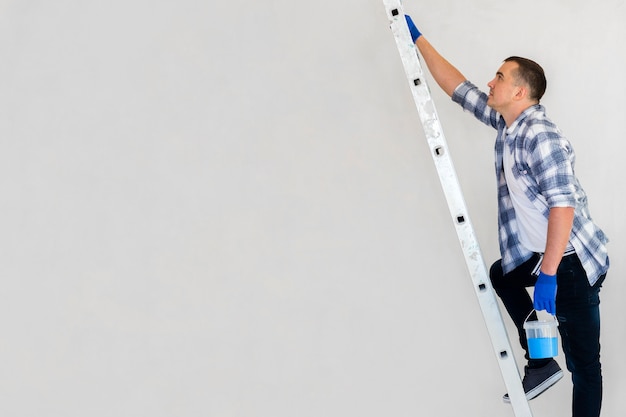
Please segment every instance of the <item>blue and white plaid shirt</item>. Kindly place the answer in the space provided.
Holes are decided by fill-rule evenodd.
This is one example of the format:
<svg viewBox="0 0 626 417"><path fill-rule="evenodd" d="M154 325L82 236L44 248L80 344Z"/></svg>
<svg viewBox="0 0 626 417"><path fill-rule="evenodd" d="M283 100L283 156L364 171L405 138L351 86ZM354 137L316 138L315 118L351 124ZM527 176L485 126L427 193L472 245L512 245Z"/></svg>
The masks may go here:
<svg viewBox="0 0 626 417"><path fill-rule="evenodd" d="M459 104L481 121L497 130L495 145L495 166L498 189L498 219L500 248L504 273L508 273L531 257L533 253L522 245L519 238L519 227L507 185L503 168L503 157L505 149L514 153L514 165L513 174L520 182L525 189L525 193L533 204L547 218L551 207L575 207L575 216L569 244L576 252L587 274L591 286L608 270L609 263L606 245L608 240L603 232L593 222L588 210L586 195L574 173L575 154L568 140L564 138L554 123L546 117L544 107L540 105L534 105L524 111L509 128L500 114L487 105L488 96L467 80L457 87L452 97L453 101Z"/></svg>

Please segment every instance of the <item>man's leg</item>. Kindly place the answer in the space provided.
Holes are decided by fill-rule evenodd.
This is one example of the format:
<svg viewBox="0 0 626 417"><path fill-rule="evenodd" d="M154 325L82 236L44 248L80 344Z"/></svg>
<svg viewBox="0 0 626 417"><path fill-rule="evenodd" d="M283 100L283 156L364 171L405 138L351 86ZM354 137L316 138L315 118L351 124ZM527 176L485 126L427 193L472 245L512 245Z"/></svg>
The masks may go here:
<svg viewBox="0 0 626 417"><path fill-rule="evenodd" d="M524 377L522 382L527 399L535 398L562 378L563 373L558 364L553 358L537 359L530 359L525 331L523 327L524 322L530 315L530 319L535 320L537 315L533 313L533 303L526 288L535 284L537 278L533 273L540 260L540 255L536 255L510 273L504 275L500 261L495 262L490 269L490 276L494 289L502 301L507 311L511 317L517 329L521 346L524 348L528 364L524 369ZM502 398L506 402L511 402L507 394Z"/></svg>
<svg viewBox="0 0 626 417"><path fill-rule="evenodd" d="M573 389L573 417L599 417L602 399L602 377L600 359L600 332L599 291L605 276L601 277L593 287L589 285L586 274L576 255L572 255L562 260L557 276L557 283L558 287L556 305L563 350L568 369L572 373Z"/></svg>
<svg viewBox="0 0 626 417"><path fill-rule="evenodd" d="M533 271L540 259L539 255L536 255L509 273L504 276L501 264L501 260L499 260L492 265L490 269L490 278L494 289L502 301L508 313L517 329L520 343L522 347L526 352L525 358L529 359L528 352L527 341L523 324L526 319L533 310L533 303L526 288L534 285L536 281L536 276L531 275Z"/></svg>

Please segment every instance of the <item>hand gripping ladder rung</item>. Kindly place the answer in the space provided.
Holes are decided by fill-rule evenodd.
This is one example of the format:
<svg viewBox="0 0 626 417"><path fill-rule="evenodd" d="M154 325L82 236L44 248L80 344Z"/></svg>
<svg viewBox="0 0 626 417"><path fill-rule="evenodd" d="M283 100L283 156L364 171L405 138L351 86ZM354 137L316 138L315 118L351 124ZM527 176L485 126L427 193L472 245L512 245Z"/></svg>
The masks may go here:
<svg viewBox="0 0 626 417"><path fill-rule="evenodd" d="M513 410L516 417L533 417L523 390L520 376L507 333L475 234L469 218L460 186L447 146L439 119L420 62L416 47L411 37L400 0L383 0L397 46L428 143L457 233L458 237L480 306L510 399Z"/></svg>

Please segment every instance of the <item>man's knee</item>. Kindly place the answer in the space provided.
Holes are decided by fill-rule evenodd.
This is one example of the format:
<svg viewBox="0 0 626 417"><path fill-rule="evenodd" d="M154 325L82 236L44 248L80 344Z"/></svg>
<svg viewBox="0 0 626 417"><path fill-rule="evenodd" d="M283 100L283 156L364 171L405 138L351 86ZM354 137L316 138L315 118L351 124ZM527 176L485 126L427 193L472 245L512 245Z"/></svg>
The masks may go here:
<svg viewBox="0 0 626 417"><path fill-rule="evenodd" d="M498 260L491 265L489 272L489 276L493 287L495 288L499 288L503 277L503 271L502 267L501 260Z"/></svg>

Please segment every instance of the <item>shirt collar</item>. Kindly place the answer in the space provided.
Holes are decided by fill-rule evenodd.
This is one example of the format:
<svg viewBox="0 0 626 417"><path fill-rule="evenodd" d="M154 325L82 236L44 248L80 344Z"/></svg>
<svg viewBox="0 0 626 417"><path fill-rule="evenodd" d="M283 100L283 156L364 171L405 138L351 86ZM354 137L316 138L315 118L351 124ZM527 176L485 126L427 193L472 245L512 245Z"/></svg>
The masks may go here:
<svg viewBox="0 0 626 417"><path fill-rule="evenodd" d="M506 129L506 135L515 135L525 119L531 114L537 111L541 111L543 109L543 105L537 104L529 107L522 112L516 119L511 126Z"/></svg>

